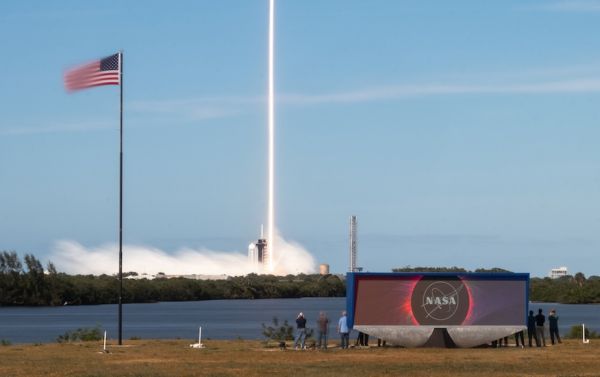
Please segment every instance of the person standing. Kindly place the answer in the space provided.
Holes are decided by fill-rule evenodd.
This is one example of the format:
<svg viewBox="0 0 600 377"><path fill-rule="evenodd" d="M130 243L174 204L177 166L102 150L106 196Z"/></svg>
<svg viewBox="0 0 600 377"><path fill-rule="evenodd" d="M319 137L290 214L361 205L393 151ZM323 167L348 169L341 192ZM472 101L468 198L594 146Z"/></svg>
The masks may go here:
<svg viewBox="0 0 600 377"><path fill-rule="evenodd" d="M301 345L301 349L305 349L306 329L306 319L303 314L304 313L300 312L296 320L297 328L296 337L294 345L294 349L298 349L298 344L300 341Z"/></svg>
<svg viewBox="0 0 600 377"><path fill-rule="evenodd" d="M536 339L535 340L536 346L540 346L538 336L537 338L536 329L536 324L533 310L529 310L529 315L527 319L527 329L528 333L529 347L532 347L532 338Z"/></svg>
<svg viewBox="0 0 600 377"><path fill-rule="evenodd" d="M349 344L349 330L348 326L347 321L346 311L342 311L342 315L340 319L339 318L337 330L340 335L341 339L341 348L343 349L347 349Z"/></svg>
<svg viewBox="0 0 600 377"><path fill-rule="evenodd" d="M559 317L556 314L556 310L552 309L548 317L549 327L549 331L552 345L556 344L555 343L555 336L556 338L558 343L562 343L559 333L558 326L558 321Z"/></svg>
<svg viewBox="0 0 600 377"><path fill-rule="evenodd" d="M329 320L325 312L321 311L319 317L317 321L318 325L318 341L317 348L327 349L328 335L328 330Z"/></svg>
<svg viewBox="0 0 600 377"><path fill-rule="evenodd" d="M368 342L369 336L368 334L361 331L359 331L355 345L356 346L363 346L368 347Z"/></svg>
<svg viewBox="0 0 600 377"><path fill-rule="evenodd" d="M537 346L539 347L541 342L544 347L546 346L545 339L544 331L545 317L542 313L542 309L540 308L538 312L538 315L535 316L536 328L536 333L538 340Z"/></svg>
<svg viewBox="0 0 600 377"><path fill-rule="evenodd" d="M505 337L501 338L500 338L494 343L496 347L499 348L503 347L503 343L504 343L504 347L507 347L508 345L508 336Z"/></svg>
<svg viewBox="0 0 600 377"><path fill-rule="evenodd" d="M516 347L519 347L524 348L525 345L524 340L524 331L522 330L517 332L513 335L515 336ZM519 338L520 340L520 345L519 342Z"/></svg>

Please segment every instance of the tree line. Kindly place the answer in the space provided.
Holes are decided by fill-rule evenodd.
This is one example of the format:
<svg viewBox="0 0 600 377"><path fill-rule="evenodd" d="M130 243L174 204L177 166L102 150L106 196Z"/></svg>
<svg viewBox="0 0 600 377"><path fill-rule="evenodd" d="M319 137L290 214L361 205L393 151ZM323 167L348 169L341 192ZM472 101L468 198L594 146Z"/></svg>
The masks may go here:
<svg viewBox="0 0 600 377"><path fill-rule="evenodd" d="M336 275L297 275L279 276L250 274L245 276L229 277L225 280L196 280L181 278L147 280L123 279L123 303L139 303L163 301L184 301L218 299L298 298L303 297L345 297L345 282ZM0 256L0 306L55 306L67 304L76 305L107 304L117 303L119 284L117 276L107 275L68 275L57 271L55 266L49 262L45 270L41 262L34 256L30 254L25 255L23 264L16 252L1 251ZM134 275L130 273L123 275Z"/></svg>
<svg viewBox="0 0 600 377"><path fill-rule="evenodd" d="M555 279L545 278L532 278L530 281L530 298L533 301L548 302L555 302L567 304L577 304L600 303L600 276L590 276L587 279L583 273L579 272L572 276L566 276Z"/></svg>
<svg viewBox="0 0 600 377"><path fill-rule="evenodd" d="M222 299L296 298L305 297L343 297L346 293L345 281L334 275L295 275L279 276L250 274L245 276L229 277L225 280L196 280L181 278L147 280L123 279L123 303L139 303L165 301L184 301ZM23 262L14 251L0 251L0 306L55 306L67 304L76 305L109 304L117 304L119 284L117 277L109 275L70 275L59 272L51 262L44 268L41 262L32 254L25 254ZM542 278L530 278L530 301L555 302L573 304L600 303L600 276L593 276L586 278L581 272L571 276L566 276L558 279ZM403 267L393 269L394 272L470 272L463 268L455 267ZM476 272L511 272L498 268L474 270Z"/></svg>
<svg viewBox="0 0 600 377"><path fill-rule="evenodd" d="M487 269L485 268L480 268L470 271L462 267L455 267L457 266L449 267L416 267L407 266L403 267L393 268L391 272L440 272L463 273L471 272L484 273L507 273L511 272L511 271L496 267Z"/></svg>

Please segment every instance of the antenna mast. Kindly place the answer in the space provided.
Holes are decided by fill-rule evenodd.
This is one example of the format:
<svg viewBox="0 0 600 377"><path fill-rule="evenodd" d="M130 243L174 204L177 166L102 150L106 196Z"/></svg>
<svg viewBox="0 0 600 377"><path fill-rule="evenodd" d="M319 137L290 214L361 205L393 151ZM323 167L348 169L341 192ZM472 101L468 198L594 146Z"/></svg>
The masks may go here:
<svg viewBox="0 0 600 377"><path fill-rule="evenodd" d="M349 249L350 259L349 272L356 272L357 270L356 264L357 254L357 234L356 236L357 228L357 216L351 216L350 219L350 251Z"/></svg>

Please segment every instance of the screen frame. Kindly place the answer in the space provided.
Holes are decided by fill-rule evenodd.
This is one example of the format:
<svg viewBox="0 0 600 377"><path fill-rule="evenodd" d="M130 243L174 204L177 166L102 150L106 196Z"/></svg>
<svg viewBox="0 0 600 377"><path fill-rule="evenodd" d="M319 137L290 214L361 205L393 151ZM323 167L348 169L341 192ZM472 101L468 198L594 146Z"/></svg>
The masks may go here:
<svg viewBox="0 0 600 377"><path fill-rule="evenodd" d="M414 272L382 273L360 272L348 272L346 275L346 306L347 320L349 328L354 327L355 312L356 306L357 292L358 281L362 279L375 279L380 278L383 280L392 280L396 278L409 279L413 279L421 277L439 279L465 278L474 280L513 281L525 281L525 309L523 323L527 324L527 317L529 309L529 293L530 273L496 272Z"/></svg>

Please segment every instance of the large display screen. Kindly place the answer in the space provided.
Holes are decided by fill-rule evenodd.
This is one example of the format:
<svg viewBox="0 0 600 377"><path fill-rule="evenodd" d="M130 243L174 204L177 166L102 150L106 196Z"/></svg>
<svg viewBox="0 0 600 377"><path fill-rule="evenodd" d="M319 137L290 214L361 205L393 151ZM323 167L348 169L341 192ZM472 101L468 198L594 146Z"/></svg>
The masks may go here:
<svg viewBox="0 0 600 377"><path fill-rule="evenodd" d="M422 274L412 273L382 274L356 273L347 275L351 282L348 293L352 295L349 308L354 325L376 326L380 325L395 326L521 326L526 323L528 274L496 273L477 273L455 274L438 273Z"/></svg>

